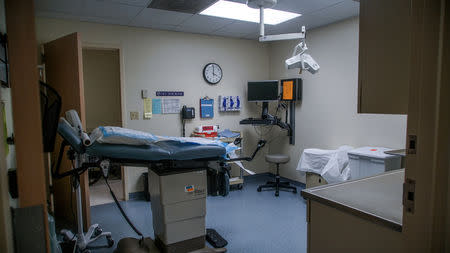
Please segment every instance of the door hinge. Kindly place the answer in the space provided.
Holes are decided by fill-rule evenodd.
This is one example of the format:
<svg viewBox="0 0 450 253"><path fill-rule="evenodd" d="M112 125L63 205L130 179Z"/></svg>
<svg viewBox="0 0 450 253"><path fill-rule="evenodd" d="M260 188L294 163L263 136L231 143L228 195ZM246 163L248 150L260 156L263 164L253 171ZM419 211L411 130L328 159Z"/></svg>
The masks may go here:
<svg viewBox="0 0 450 253"><path fill-rule="evenodd" d="M409 213L414 213L415 193L415 180L407 179L406 179L404 184L403 185L403 202L404 210Z"/></svg>
<svg viewBox="0 0 450 253"><path fill-rule="evenodd" d="M417 136L415 135L408 135L407 140L407 154L416 154L417 144Z"/></svg>

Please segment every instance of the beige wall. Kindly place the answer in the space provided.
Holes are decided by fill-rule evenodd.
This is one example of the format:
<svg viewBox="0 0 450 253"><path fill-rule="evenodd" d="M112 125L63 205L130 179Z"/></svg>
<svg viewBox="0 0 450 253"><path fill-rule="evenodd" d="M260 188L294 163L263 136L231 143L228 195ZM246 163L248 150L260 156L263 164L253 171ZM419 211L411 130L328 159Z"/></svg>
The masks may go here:
<svg viewBox="0 0 450 253"><path fill-rule="evenodd" d="M120 77L120 62L118 50L96 49L83 49L83 67L84 89L86 112L86 125L87 131L91 131L99 126L122 126L121 112Z"/></svg>
<svg viewBox="0 0 450 253"><path fill-rule="evenodd" d="M277 79L299 77L303 78L303 101L296 106L296 146L288 145L288 139L284 134L270 145L270 152L279 152L291 154L291 161L281 169L282 176L305 182L304 174L300 174L296 169L302 151L306 148L335 149L342 145L350 145L356 147L368 145L395 148L404 148L406 132L406 115L389 115L357 114L358 74L358 32L359 27L358 18L354 18L309 31L307 35L307 44L311 55L319 64L321 68L317 74L313 75L308 72L299 75L297 70L285 70L284 60L291 56L295 41L273 43L270 52L270 78ZM276 128L274 132L275 136L279 132Z"/></svg>
<svg viewBox="0 0 450 253"><path fill-rule="evenodd" d="M195 126L202 124L219 124L222 129L243 130L246 137L244 148L246 153L252 152L258 138L252 127L241 127L238 120L259 114L259 107L254 104L246 104L240 113L219 113L216 102L215 107L215 118L211 120L199 119L199 99L207 95L217 100L218 95L238 95L245 97L247 80L269 79L269 46L255 41L173 32L119 26L51 19L38 18L36 22L38 43L43 43L73 32L80 32L83 44L88 45L109 45L121 47L121 60L123 71L123 116L124 127L151 132L155 134L181 136L181 121L179 115L172 114L164 115L155 115L149 120L142 120L143 104L140 94L141 89L147 89L151 98L157 90L180 90L185 92L185 96L180 98L182 105L195 106L197 115L196 119L188 123L186 129L187 133L191 133ZM211 86L205 83L202 76L202 69L208 62L216 62L223 68L224 77L218 86ZM145 168L137 169L132 168L126 170L128 181L128 192L142 191L142 181L138 179ZM266 149L258 155L257 160L248 164L248 168L252 169L258 172L267 172L268 168L262 158ZM140 120L130 121L129 111L140 111Z"/></svg>

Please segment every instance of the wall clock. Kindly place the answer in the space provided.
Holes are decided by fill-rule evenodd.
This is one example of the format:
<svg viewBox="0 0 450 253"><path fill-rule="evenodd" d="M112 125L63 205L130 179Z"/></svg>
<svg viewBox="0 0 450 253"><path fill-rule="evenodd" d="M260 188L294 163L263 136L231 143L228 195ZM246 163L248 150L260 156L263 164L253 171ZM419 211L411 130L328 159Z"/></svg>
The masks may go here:
<svg viewBox="0 0 450 253"><path fill-rule="evenodd" d="M204 67L203 72L203 76L205 81L210 84L214 85L218 84L221 80L223 76L223 73L221 68L218 64L214 63L209 63Z"/></svg>

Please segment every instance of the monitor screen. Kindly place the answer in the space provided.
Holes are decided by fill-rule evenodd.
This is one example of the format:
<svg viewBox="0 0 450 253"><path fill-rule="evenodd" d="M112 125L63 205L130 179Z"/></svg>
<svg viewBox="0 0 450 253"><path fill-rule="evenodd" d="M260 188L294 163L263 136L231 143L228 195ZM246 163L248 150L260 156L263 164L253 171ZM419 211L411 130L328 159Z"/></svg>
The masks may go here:
<svg viewBox="0 0 450 253"><path fill-rule="evenodd" d="M264 81L254 81L248 82L248 101L258 102L265 101L277 101L279 93L278 92L278 84L279 84L278 80L268 80Z"/></svg>

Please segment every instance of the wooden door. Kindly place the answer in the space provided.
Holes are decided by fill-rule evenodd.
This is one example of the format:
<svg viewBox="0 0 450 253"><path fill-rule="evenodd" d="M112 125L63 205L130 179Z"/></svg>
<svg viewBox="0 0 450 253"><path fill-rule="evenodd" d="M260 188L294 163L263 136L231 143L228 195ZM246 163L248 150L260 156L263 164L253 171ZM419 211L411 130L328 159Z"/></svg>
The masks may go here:
<svg viewBox="0 0 450 253"><path fill-rule="evenodd" d="M405 238L405 252L411 253L428 252L450 252L449 246L445 238L446 228L446 215L448 202L449 144L450 114L449 91L450 41L450 3L445 0L412 0L412 25L414 29L414 37L412 49L412 61L407 133L409 141L407 142L408 152L406 160L405 180L412 183L405 195L407 201L403 213L403 234Z"/></svg>
<svg viewBox="0 0 450 253"><path fill-rule="evenodd" d="M62 98L62 114L69 110L75 109L78 113L85 129L85 113L84 90L83 79L82 52L80 36L77 32L44 44L44 50L46 70L46 80L48 84L55 88ZM70 180L67 176L66 178L54 181L54 192L55 216L64 218L73 222L73 212L76 212L75 207L75 195L71 192ZM87 172L81 178L81 187L83 200L82 205L84 224L85 230L90 224L89 186ZM71 169L71 163L66 157L61 166L61 173ZM61 138L57 138L57 148L61 142ZM71 198L73 202L70 203ZM74 208L72 211L71 206Z"/></svg>

